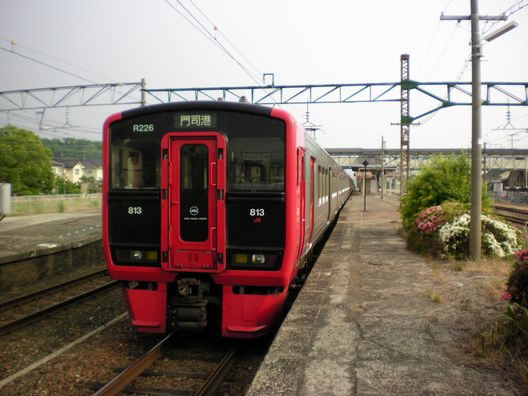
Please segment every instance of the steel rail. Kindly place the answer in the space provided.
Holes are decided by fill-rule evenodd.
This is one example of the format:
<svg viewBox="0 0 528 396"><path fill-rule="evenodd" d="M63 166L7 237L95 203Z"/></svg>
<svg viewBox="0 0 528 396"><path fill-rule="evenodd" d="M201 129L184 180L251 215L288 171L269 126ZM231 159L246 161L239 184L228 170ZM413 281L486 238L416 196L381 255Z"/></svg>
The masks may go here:
<svg viewBox="0 0 528 396"><path fill-rule="evenodd" d="M119 286L119 281L111 281L103 285L58 303L46 308L39 310L28 315L10 322L4 325L0 326L0 336L26 325L63 308L73 303L83 300L96 294Z"/></svg>
<svg viewBox="0 0 528 396"><path fill-rule="evenodd" d="M171 333L163 339L157 344L119 374L94 394L94 396L109 396L118 394L121 391L136 378L140 375L158 359L162 356L164 350L175 333Z"/></svg>
<svg viewBox="0 0 528 396"><path fill-rule="evenodd" d="M198 390L196 391L195 396L210 396L215 394L216 390L220 387L222 383L224 378L233 364L235 355L237 350L236 348L231 348L227 353Z"/></svg>
<svg viewBox="0 0 528 396"><path fill-rule="evenodd" d="M496 204L495 207L496 214L514 223L522 225L526 225L528 222L528 209L517 208L515 207L507 206Z"/></svg>
<svg viewBox="0 0 528 396"><path fill-rule="evenodd" d="M58 283L46 288L30 293L17 297L11 299L0 303L0 311L5 310L14 306L20 305L27 302L35 299L42 296L53 292L82 282L99 276L107 273L107 269L102 269L86 274L74 279L72 279L62 283Z"/></svg>

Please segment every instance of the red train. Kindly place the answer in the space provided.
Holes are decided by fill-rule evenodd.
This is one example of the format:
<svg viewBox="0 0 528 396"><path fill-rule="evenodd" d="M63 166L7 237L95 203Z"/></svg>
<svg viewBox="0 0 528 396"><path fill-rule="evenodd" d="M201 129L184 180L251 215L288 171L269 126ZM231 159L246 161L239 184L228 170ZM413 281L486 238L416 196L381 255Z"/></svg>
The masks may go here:
<svg viewBox="0 0 528 396"><path fill-rule="evenodd" d="M215 323L221 326L222 336L248 338L264 335L281 314L290 284L306 263L306 257L336 217L352 191L352 182L331 157L310 138L290 113L283 110L242 103L197 101L147 106L115 114L107 119L104 126L104 161L103 238L107 264L112 278L124 281L126 298L133 324L141 332L165 332L171 329L200 329Z"/></svg>

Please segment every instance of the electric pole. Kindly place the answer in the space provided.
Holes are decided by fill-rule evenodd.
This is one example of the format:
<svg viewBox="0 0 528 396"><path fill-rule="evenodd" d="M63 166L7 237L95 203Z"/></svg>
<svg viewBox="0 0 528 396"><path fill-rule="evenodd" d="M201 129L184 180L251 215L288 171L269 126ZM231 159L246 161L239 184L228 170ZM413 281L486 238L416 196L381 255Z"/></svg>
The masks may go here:
<svg viewBox="0 0 528 396"><path fill-rule="evenodd" d="M481 130L481 83L480 60L482 56L479 20L506 20L507 18L504 14L499 16L480 16L478 8L478 0L471 0L470 5L470 16L447 16L441 15L440 20L471 20L471 50L472 72L472 130L471 161L471 196L469 256L472 260L480 260L481 254L481 223L482 201L482 153Z"/></svg>
<svg viewBox="0 0 528 396"><path fill-rule="evenodd" d="M481 235L482 185L481 173L482 165L481 130L481 89L480 85L481 77L480 67L481 47L478 8L478 0L471 0L471 50L472 72L472 142L471 177L471 209L469 253L470 258L474 260L480 260L481 252Z"/></svg>
<svg viewBox="0 0 528 396"><path fill-rule="evenodd" d="M385 182L384 171L385 173L384 166L384 156L385 158L384 152L384 148L385 142L383 137L382 135L381 142L381 199L385 198L384 197Z"/></svg>

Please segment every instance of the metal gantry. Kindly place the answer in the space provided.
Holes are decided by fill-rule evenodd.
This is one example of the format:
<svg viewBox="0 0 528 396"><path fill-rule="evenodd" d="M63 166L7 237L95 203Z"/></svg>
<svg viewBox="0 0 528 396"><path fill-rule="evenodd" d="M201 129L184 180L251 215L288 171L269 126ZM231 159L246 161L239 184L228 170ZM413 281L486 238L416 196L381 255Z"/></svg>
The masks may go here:
<svg viewBox="0 0 528 396"><path fill-rule="evenodd" d="M147 96L157 103L179 101L214 100L240 101L243 97L251 103L265 105L288 104L316 104L401 102L401 93L398 89L421 94L437 103L427 110L415 115L405 115L401 120L403 124L409 124L441 109L456 106L471 106L471 82L421 82L407 79L402 78L399 82L285 85L219 87L146 89L145 81L41 88L6 91L0 91L0 112L49 108L113 105L146 104ZM483 92L482 105L489 106L528 106L528 82L481 82Z"/></svg>
<svg viewBox="0 0 528 396"><path fill-rule="evenodd" d="M181 101L212 100L241 101L264 105L297 104L374 103L400 103L401 158L400 169L402 192L404 194L409 171L410 125L414 122L441 109L457 106L470 106L472 102L471 82L419 82L410 79L409 66L409 55L403 54L401 58L401 80L397 82L320 84L276 85L273 77L270 84L263 86L254 86L147 89L145 81L134 82L85 85L31 89L0 92L0 112L67 107L113 105L145 105L147 97L158 103ZM481 104L487 106L528 106L528 82L482 82L480 86L482 91ZM410 115L410 99L412 91L428 99L428 109L415 115Z"/></svg>
<svg viewBox="0 0 528 396"><path fill-rule="evenodd" d="M139 105L144 104L144 94L142 90L146 87L144 80L140 82L114 83L55 87L5 91L0 92L0 112L7 112L21 110L35 110L53 108L63 108L83 106L124 105ZM134 94L139 97L133 97Z"/></svg>

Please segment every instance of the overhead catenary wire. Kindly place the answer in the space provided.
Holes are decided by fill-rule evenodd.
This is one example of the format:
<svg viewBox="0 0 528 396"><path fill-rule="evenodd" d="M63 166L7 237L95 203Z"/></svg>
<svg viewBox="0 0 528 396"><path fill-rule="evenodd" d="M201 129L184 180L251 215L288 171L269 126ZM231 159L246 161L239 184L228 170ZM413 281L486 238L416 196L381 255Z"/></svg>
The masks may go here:
<svg viewBox="0 0 528 396"><path fill-rule="evenodd" d="M433 45L435 42L439 32L442 23L440 20L437 22L437 26L434 33L432 38L430 41L424 56L423 57L420 65L418 69L417 75L420 75L425 63L429 57L430 52L433 47ZM449 0L447 4L443 7L443 11L441 12L445 13L450 5L452 1L453 0Z"/></svg>
<svg viewBox="0 0 528 396"><path fill-rule="evenodd" d="M163 0L168 5L209 41L235 62L244 72L254 82L259 86L263 86L263 82L261 80L262 73L255 67L252 64L247 58L227 37L209 17L191 0L188 1L192 4L211 26L212 31L219 33L235 51L239 53L242 58L247 62L249 66L255 70L256 74L253 74L227 47L220 42L216 36L194 15L192 11L181 2L181 0L174 0L181 6L184 11L182 11L174 4L169 0ZM271 92L270 97L273 102L279 107L282 107L280 105L273 96L273 92Z"/></svg>
<svg viewBox="0 0 528 396"><path fill-rule="evenodd" d="M216 39L212 33L200 22L188 8L184 6L180 0L175 0L185 11L189 16L185 15L182 11L168 0L164 0L167 5L168 5L183 18L201 34L223 52L237 64L254 82L260 85L259 78L255 77L228 49Z"/></svg>
<svg viewBox="0 0 528 396"><path fill-rule="evenodd" d="M25 45L21 44L17 41L13 40L0 36L0 40L3 40L11 44L13 48L16 46L45 57L57 62L61 63L73 68L83 71L111 82L118 83L116 80L92 70L74 64L54 56L47 53ZM93 83L97 83L96 81L88 80Z"/></svg>
<svg viewBox="0 0 528 396"><path fill-rule="evenodd" d="M252 63L223 32L206 14L193 0L189 0L189 1L207 21L211 25L213 26L214 31L219 33L227 42L244 60L253 70L257 76L261 76L263 73L255 67Z"/></svg>
<svg viewBox="0 0 528 396"><path fill-rule="evenodd" d="M524 7L528 6L528 0L516 0L509 8L502 13L503 14L508 17L519 11ZM471 51L469 51L469 54L464 61L464 63L459 72L455 80L457 83L461 80L465 73L471 63ZM486 26L481 33L481 37L485 36L499 21L486 21ZM438 112L435 112L430 115L426 117L421 123L423 125L429 122L435 117ZM441 55L440 60L442 59L447 48L453 37L453 34L449 40ZM435 71L439 64L439 61L431 74ZM460 23L458 20L456 27L458 27ZM450 0L448 5L444 8L447 8L451 2Z"/></svg>
<svg viewBox="0 0 528 396"><path fill-rule="evenodd" d="M43 61L34 57L17 52L14 49L14 45L36 53L44 56L74 68L76 68L92 74L97 75L114 83L120 83L114 79L109 78L87 69L70 63L55 57L43 52L24 45L20 45L13 40L8 40L7 38L0 36L0 40L8 41L12 46L11 50L1 46L0 47L1 51L2 50L47 67L66 74L82 80L86 82L94 84L98 84L99 83L91 79L86 78L76 73L71 72L65 69L51 64L51 63ZM138 98L131 95L128 95L135 99L139 100ZM118 90L119 93L123 94L123 92Z"/></svg>
<svg viewBox="0 0 528 396"><path fill-rule="evenodd" d="M86 82L93 83L93 81L85 78L77 74L68 71L58 67L32 57L16 52L12 49L9 49L2 46L0 46L0 50L2 50L15 55L31 61L52 69L69 75L78 79L82 80Z"/></svg>
<svg viewBox="0 0 528 396"><path fill-rule="evenodd" d="M97 82L53 64L42 60L32 56L15 51L15 46L28 50L69 66L83 70L96 75L97 73L81 67L72 64L43 52L24 45L20 45L13 40L8 40L7 38L0 36L0 39L10 43L12 47L11 50L0 45L0 50L4 51L30 61L81 80L88 83L97 84ZM6 118L6 120L9 124L9 119L18 119L22 126L23 125L32 129L38 124L38 132L40 133L44 131L41 127L38 118L40 117L17 115L12 111ZM101 134L100 130L87 127L82 127L75 127L75 130L81 133L96 134L100 136ZM47 119L46 122L48 125L53 124L58 124L55 126L51 126L48 128L59 129L66 129L65 125L60 123L59 121ZM101 75L104 79L114 80ZM137 100L139 100L132 95L127 95ZM121 94L125 94L121 91L117 90ZM24 124L22 124L20 120L24 120Z"/></svg>

